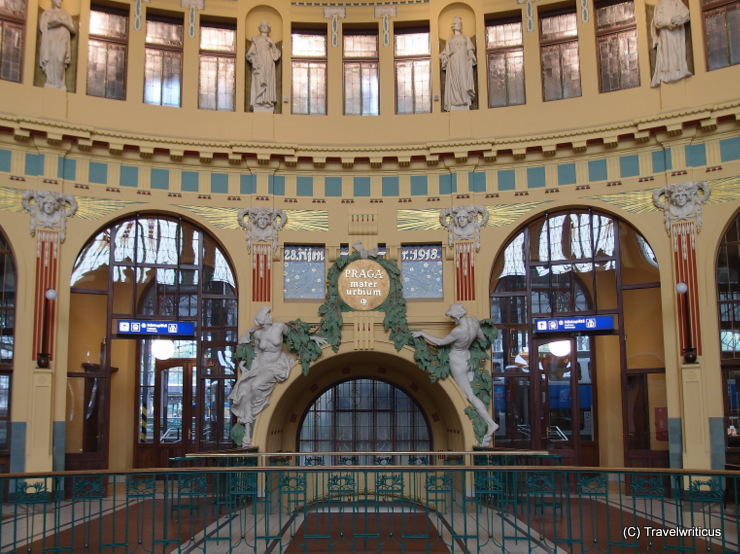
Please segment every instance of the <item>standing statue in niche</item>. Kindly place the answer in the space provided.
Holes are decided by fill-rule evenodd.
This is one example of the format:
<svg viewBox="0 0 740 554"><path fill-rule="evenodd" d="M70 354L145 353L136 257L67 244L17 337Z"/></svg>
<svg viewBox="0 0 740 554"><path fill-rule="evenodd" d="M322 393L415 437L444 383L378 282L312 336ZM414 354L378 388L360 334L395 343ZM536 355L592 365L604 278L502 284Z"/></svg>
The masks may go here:
<svg viewBox="0 0 740 554"><path fill-rule="evenodd" d="M60 89L66 91L66 71L71 61L71 37L75 34L75 30L72 18L68 13L61 8L62 0L52 0L52 8L45 10L40 17L39 26L41 35L41 39L39 60L40 66L45 76L45 87Z"/></svg>
<svg viewBox="0 0 740 554"><path fill-rule="evenodd" d="M284 211L279 209L265 208L244 208L238 211L238 221L240 226L247 230L247 251L251 253L251 247L253 242L268 242L272 243L273 252L277 249L278 243L278 231L284 227L287 222L287 217Z"/></svg>
<svg viewBox="0 0 740 554"><path fill-rule="evenodd" d="M247 61L252 65L252 78L250 94L250 103L253 111L273 112L277 98L276 75L276 63L282 55L274 42L268 35L271 30L271 26L266 20L259 24L260 35L253 37L251 45L246 56Z"/></svg>
<svg viewBox="0 0 740 554"><path fill-rule="evenodd" d="M691 75L687 63L687 57L685 37L685 25L690 19L689 9L680 0L660 0L656 6L651 25L652 48L657 48L657 53L654 72L651 84L652 87L657 87L663 82L667 83L676 82Z"/></svg>
<svg viewBox="0 0 740 554"><path fill-rule="evenodd" d="M484 206L458 206L458 207L442 209L440 213L440 225L448 230L448 244L452 246L455 240L474 240L477 252L480 248L480 228L486 225L490 217L490 215Z"/></svg>
<svg viewBox="0 0 740 554"><path fill-rule="evenodd" d="M51 191L38 190L34 191L24 191L22 198L22 207L30 213L30 235L35 236L37 227L43 227L60 230L60 242L64 242L66 229L66 218L74 215L78 208L77 202L72 195Z"/></svg>
<svg viewBox="0 0 740 554"><path fill-rule="evenodd" d="M474 48L471 39L462 33L463 24L461 17L454 17L451 27L454 34L447 42L444 49L440 54L441 65L446 74L444 98L444 111L463 110L469 110L475 98L475 87L473 67L476 63L476 57Z"/></svg>
<svg viewBox="0 0 740 554"><path fill-rule="evenodd" d="M420 337L432 344L438 346L450 345L449 361L450 373L466 397L487 425L487 431L480 442L480 446L490 446L492 437L499 427L491 417L484 403L475 395L470 382L469 371L470 347L476 339L487 340L481 329L479 321L473 317L467 316L467 312L462 304L452 304L445 315L451 319L455 326L445 338L439 338L422 331L412 331L412 337Z"/></svg>
<svg viewBox="0 0 740 554"><path fill-rule="evenodd" d="M702 223L702 210L701 205L709 199L710 189L708 183L702 181L696 182L675 183L661 187L653 193L653 202L656 207L664 211L664 215L666 230L670 234L671 222L695 220L697 232L701 231Z"/></svg>
<svg viewBox="0 0 740 554"><path fill-rule="evenodd" d="M255 356L249 368L243 360L239 364L241 373L228 398L232 401L231 410L245 429L241 447L251 447L252 426L257 415L269 405L269 400L275 386L288 378L294 360L283 351L284 336L289 332L286 324L272 321L270 308L266 306L257 311L254 321L256 327L248 330L238 340L238 344L247 344L254 340ZM320 345L326 344L326 339L311 334L310 339Z"/></svg>

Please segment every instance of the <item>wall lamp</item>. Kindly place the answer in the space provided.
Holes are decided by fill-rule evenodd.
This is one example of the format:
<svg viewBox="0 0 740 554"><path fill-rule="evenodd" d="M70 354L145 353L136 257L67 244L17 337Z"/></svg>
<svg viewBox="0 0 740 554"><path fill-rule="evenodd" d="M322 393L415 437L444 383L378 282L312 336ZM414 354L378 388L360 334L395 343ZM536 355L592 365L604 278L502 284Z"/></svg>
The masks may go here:
<svg viewBox="0 0 740 554"><path fill-rule="evenodd" d="M692 334L690 310L689 308L688 285L684 282L680 282L676 284L676 292L680 295L683 306L685 329L685 345L683 353L684 361L691 364L696 363L697 359L697 354L696 350L692 345Z"/></svg>
<svg viewBox="0 0 740 554"><path fill-rule="evenodd" d="M42 313L42 332L41 351L37 355L37 367L45 369L49 367L50 363L48 332L50 322L47 319L50 311L49 304L57 298L57 291L52 288L46 289Z"/></svg>

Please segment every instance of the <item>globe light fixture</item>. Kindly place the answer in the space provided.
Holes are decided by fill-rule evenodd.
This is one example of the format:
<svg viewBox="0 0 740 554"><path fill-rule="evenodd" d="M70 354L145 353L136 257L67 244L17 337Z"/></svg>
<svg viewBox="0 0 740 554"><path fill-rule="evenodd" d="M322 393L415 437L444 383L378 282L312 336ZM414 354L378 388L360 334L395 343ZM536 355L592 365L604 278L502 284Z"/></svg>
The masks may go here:
<svg viewBox="0 0 740 554"><path fill-rule="evenodd" d="M569 355L571 351L571 344L570 340L558 340L560 341L555 341L548 344L548 348L552 354L558 357L564 357Z"/></svg>

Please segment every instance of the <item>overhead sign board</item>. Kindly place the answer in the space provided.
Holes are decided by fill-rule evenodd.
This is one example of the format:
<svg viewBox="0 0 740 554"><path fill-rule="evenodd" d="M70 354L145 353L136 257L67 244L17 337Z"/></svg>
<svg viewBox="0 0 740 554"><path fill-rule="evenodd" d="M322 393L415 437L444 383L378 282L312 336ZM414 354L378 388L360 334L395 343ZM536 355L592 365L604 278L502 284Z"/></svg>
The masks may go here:
<svg viewBox="0 0 740 554"><path fill-rule="evenodd" d="M534 319L535 333L589 332L596 332L613 331L615 327L614 315L571 317L544 319Z"/></svg>
<svg viewBox="0 0 740 554"><path fill-rule="evenodd" d="M120 335L133 335L137 336L150 335L173 336L195 336L195 322L152 321L148 320L119 320L117 323L117 333Z"/></svg>

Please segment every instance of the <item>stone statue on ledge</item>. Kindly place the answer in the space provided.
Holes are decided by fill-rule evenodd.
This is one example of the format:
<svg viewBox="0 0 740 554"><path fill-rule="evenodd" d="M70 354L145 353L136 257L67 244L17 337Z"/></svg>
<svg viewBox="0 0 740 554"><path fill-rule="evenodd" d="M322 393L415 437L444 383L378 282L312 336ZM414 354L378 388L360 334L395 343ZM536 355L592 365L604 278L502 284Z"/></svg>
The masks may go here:
<svg viewBox="0 0 740 554"><path fill-rule="evenodd" d="M281 58L281 53L272 39L268 36L272 29L268 21L264 21L259 24L260 35L253 37L251 45L246 56L247 61L252 65L252 79L250 93L250 102L253 112L273 112L277 99L276 62Z"/></svg>
<svg viewBox="0 0 740 554"><path fill-rule="evenodd" d="M52 7L44 11L40 17L39 28L41 35L41 40L39 58L39 64L45 76L45 87L60 89L66 91L66 71L71 61L71 38L75 33L74 23L71 16L61 8L62 0L52 0Z"/></svg>
<svg viewBox="0 0 740 554"><path fill-rule="evenodd" d="M442 70L446 72L444 99L444 111L463 110L469 110L475 98L475 84L473 67L476 63L475 49L470 38L462 33L463 24L461 17L454 17L451 27L453 35L447 42L444 49L440 54Z"/></svg>
<svg viewBox="0 0 740 554"><path fill-rule="evenodd" d="M439 338L422 331L412 331L412 337L420 337L432 344L438 346L450 345L449 362L450 372L458 386L486 424L488 429L480 442L479 446L490 446L493 435L499 427L492 418L483 402L474 393L468 375L471 370L469 366L470 352L470 347L476 339L487 341L476 318L467 316L467 312L462 304L452 304L445 315L451 319L455 326L445 338Z"/></svg>

